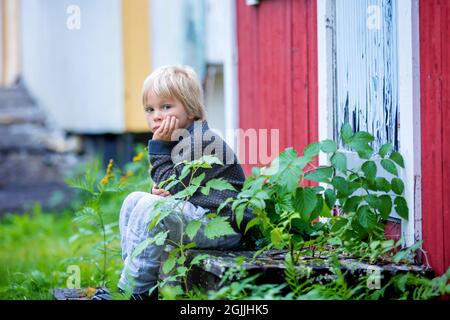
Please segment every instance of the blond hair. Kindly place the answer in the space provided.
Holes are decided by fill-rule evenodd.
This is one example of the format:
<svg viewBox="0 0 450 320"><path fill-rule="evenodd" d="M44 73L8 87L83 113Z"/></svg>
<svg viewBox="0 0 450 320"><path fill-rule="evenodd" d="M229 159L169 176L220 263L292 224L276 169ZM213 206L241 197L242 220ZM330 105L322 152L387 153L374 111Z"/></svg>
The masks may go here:
<svg viewBox="0 0 450 320"><path fill-rule="evenodd" d="M203 99L203 91L197 75L191 67L187 66L179 66L169 65L160 67L154 71L145 79L142 90L143 105L145 108L148 104L148 96L150 93L163 98L175 98L181 102L185 108L187 114L197 120L206 120L206 114Z"/></svg>

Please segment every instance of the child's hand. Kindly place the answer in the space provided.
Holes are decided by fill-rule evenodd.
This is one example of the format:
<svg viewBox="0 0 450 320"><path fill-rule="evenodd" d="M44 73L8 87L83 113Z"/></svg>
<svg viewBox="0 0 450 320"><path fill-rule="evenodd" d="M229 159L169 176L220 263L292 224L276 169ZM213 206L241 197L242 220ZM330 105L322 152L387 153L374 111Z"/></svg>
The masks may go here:
<svg viewBox="0 0 450 320"><path fill-rule="evenodd" d="M156 184L154 184L152 188L152 194L164 197L171 195L170 192L167 191L161 188L158 188Z"/></svg>
<svg viewBox="0 0 450 320"><path fill-rule="evenodd" d="M158 140L171 141L171 137L173 132L178 128L179 120L174 116L167 116L162 122L160 127L154 132L152 140Z"/></svg>

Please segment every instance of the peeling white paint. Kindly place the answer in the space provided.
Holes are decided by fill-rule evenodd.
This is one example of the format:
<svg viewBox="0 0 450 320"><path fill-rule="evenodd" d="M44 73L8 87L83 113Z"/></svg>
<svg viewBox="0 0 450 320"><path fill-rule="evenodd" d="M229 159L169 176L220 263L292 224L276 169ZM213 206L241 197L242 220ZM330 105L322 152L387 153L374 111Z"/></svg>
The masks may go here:
<svg viewBox="0 0 450 320"><path fill-rule="evenodd" d="M373 146L376 151L384 143L391 142L398 151L399 140L398 136L399 122L398 87L397 38L397 23L396 6L393 0L341 0L335 2L335 54L336 98L334 106L334 138L338 137L339 131L343 123L349 123L355 131L367 131L374 135L375 139Z"/></svg>

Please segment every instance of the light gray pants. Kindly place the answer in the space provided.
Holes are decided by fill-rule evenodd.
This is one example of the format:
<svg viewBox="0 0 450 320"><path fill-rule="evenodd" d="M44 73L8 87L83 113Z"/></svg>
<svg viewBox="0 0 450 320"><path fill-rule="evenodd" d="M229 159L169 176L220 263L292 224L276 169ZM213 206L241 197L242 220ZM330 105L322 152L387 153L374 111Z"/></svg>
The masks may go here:
<svg viewBox="0 0 450 320"><path fill-rule="evenodd" d="M148 230L149 223L152 218L152 211L157 201L165 198L144 192L133 192L126 197L122 205L119 224L121 236L122 257L124 261L124 265L118 286L123 290L130 290L136 294L146 293L155 285L159 277L159 271L161 260L165 245L149 244L137 257L132 257L134 249L141 243L150 237L154 236L160 232L169 231L167 238L179 244L185 228L192 219L200 219L202 225L193 240L184 235L182 243L196 242L196 248L221 249L225 250L237 247L241 239L241 235L237 234L218 238L211 240L204 235L204 228L208 222L207 218L203 217L208 210L196 206L189 202L179 205L165 218L152 229ZM167 201L165 205L174 207L172 202Z"/></svg>

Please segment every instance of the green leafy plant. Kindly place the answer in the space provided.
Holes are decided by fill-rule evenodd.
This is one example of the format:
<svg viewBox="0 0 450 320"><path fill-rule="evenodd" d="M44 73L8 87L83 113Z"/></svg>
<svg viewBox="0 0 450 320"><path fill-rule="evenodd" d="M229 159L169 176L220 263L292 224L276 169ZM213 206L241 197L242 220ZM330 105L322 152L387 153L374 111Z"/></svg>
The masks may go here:
<svg viewBox="0 0 450 320"><path fill-rule="evenodd" d="M370 144L375 138L367 132L354 132L349 125L344 125L340 131L344 146L356 152L361 162L359 168L348 168L347 154L338 150L336 141L328 140L312 143L305 148L302 156L298 156L297 152L292 148L287 149L274 159L269 167L253 168L252 175L246 180L242 191L233 203L237 222L241 223L245 208L250 208L257 215L247 226L247 231L257 225L263 236L262 248L288 248L292 254L311 240L325 235L334 235L334 243L345 247L384 240L384 224L394 208L402 219L408 219L408 208L404 195L404 184L399 175L399 169L404 167L404 160L398 152L392 150L392 144L384 144L376 155ZM327 154L330 161L329 165L316 166L316 157L320 152ZM378 164L394 176L390 181L379 175L380 171Z"/></svg>
<svg viewBox="0 0 450 320"><path fill-rule="evenodd" d="M78 195L78 205L74 220L79 227L78 232L69 238L71 243L89 241L93 244L91 254L89 258L96 266L99 274L99 282L96 286L106 286L108 282L108 267L115 256L120 256L118 222L121 202L128 193L135 191L149 191L151 187L148 181L148 162L147 153L144 147L140 145L136 148L136 154L131 162L126 165L124 169L125 173L114 165L112 158L108 163L105 174L101 172L99 159L95 159L81 168L83 175L75 172L75 177L66 179L67 184L81 191ZM100 240L97 236L99 230L101 234Z"/></svg>

